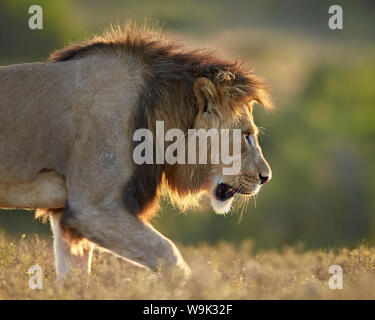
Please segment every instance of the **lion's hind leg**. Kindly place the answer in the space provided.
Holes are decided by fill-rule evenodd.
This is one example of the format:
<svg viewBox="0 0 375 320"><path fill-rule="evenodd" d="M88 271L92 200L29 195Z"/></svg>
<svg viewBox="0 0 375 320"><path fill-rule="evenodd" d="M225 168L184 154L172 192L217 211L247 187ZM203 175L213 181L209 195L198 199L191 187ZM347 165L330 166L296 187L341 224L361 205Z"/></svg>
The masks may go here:
<svg viewBox="0 0 375 320"><path fill-rule="evenodd" d="M83 238L74 234L74 233L61 226L61 218L63 213L63 209L49 210L49 217L54 240L54 249L56 273L58 281L71 272L76 271L86 274L90 274L91 270L92 255L94 246L94 244Z"/></svg>

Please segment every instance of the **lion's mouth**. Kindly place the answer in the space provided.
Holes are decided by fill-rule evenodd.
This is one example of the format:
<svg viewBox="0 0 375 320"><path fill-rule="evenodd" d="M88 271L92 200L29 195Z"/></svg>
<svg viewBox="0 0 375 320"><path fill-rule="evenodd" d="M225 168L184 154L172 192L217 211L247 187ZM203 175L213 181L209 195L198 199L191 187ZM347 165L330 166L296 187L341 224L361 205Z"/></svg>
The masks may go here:
<svg viewBox="0 0 375 320"><path fill-rule="evenodd" d="M245 195L248 194L242 191L241 188L235 188L229 185L224 183L220 183L217 187L215 193L216 198L221 201L225 201L231 198L236 194L241 194Z"/></svg>

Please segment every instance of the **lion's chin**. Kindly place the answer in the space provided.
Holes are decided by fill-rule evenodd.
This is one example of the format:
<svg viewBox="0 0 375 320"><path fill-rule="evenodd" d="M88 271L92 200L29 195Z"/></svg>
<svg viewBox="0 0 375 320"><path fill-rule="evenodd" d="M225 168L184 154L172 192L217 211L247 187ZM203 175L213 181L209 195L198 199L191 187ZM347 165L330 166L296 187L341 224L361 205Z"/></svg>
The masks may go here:
<svg viewBox="0 0 375 320"><path fill-rule="evenodd" d="M211 196L210 199L213 210L218 214L226 214L230 209L234 198L233 197L224 201L218 200L215 196Z"/></svg>
<svg viewBox="0 0 375 320"><path fill-rule="evenodd" d="M233 198L236 192L229 185L222 183L218 180L217 182L214 186L211 191L210 199L211 201L211 205L214 211L218 214L225 214L230 210L232 202L233 202Z"/></svg>

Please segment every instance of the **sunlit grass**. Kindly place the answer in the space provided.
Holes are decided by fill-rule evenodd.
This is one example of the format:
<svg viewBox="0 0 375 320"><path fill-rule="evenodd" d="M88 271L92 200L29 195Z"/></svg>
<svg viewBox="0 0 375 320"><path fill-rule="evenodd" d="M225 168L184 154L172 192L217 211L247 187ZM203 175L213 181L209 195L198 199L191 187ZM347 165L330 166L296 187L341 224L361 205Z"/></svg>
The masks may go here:
<svg viewBox="0 0 375 320"><path fill-rule="evenodd" d="M2 234L0 238L0 299L295 299L299 298L308 299L375 299L375 250L363 245L353 250L341 249L325 251L320 250L303 252L297 248L287 247L280 251L263 251L257 254L252 253L252 242L244 242L238 249L226 242L215 246L202 245L195 247L183 247L182 252L193 271L192 278L184 284L169 280L165 276L150 277L149 273L111 255L98 251L94 255L92 275L88 278L80 274L75 274L69 279L59 284L55 284L55 276L53 263L52 242L48 240L42 240L35 236L26 236L12 242ZM27 272L28 268L36 263L44 270L43 290L30 290L28 284L29 276ZM344 285L342 290L329 290L328 281L331 275L327 272L331 265L340 265L344 272Z"/></svg>

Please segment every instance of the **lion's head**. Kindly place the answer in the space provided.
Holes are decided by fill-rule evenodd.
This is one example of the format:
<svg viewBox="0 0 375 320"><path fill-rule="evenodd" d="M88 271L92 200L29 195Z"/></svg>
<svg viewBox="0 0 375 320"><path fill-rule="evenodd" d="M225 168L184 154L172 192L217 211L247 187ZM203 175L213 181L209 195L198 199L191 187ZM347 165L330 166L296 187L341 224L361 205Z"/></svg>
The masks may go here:
<svg viewBox="0 0 375 320"><path fill-rule="evenodd" d="M175 175L182 177L181 183L185 185L191 184L196 189L203 190L209 194L212 207L218 213L225 213L229 211L235 195L246 196L251 196L258 193L262 185L270 180L272 176L271 168L265 159L258 141L259 130L255 124L252 112L254 101L262 102L266 108L272 107L264 82L250 73L237 75L229 69L220 70L211 77L198 77L193 84L193 91L198 110L194 122L194 129L204 129L205 133L213 129L217 130L228 129L229 152L232 159L237 157L239 168L233 173L225 173L223 167L234 166L233 163L225 163L222 158L215 165L212 158L216 152L220 154L223 147L222 143L224 138L219 135L217 148L213 151L211 144L207 150L208 164L200 164L187 168L175 168ZM233 129L240 133L240 139L234 141ZM239 151L236 155L233 150L234 142L240 145ZM199 188L193 185L199 180ZM236 75L243 78L236 81ZM190 176L185 173L189 172Z"/></svg>

